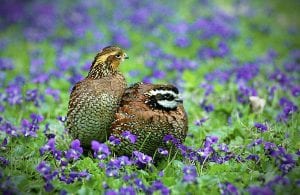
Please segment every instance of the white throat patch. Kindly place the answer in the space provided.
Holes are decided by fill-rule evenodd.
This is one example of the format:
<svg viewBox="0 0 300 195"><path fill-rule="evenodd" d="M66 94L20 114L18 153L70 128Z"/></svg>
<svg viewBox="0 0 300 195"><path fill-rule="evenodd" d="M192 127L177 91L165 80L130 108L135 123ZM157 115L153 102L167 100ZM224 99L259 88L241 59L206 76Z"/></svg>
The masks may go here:
<svg viewBox="0 0 300 195"><path fill-rule="evenodd" d="M158 104L163 107L173 109L177 107L178 102L177 102L174 100L171 101L167 100L160 100L156 102L158 103Z"/></svg>

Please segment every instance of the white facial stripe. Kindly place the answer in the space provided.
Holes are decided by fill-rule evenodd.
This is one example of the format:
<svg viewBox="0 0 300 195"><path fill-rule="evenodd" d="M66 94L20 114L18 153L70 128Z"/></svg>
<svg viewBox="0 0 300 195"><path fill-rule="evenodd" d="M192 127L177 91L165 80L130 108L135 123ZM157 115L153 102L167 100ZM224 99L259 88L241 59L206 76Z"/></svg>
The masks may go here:
<svg viewBox="0 0 300 195"><path fill-rule="evenodd" d="M160 100L156 102L163 107L168 108L172 108L170 109L176 108L178 103L177 102L173 100L173 101L164 100Z"/></svg>
<svg viewBox="0 0 300 195"><path fill-rule="evenodd" d="M179 97L177 96L179 95L174 92L170 90L152 90L147 93L151 96L153 95L154 96L158 94L163 94L161 95L169 94L173 95L175 97Z"/></svg>

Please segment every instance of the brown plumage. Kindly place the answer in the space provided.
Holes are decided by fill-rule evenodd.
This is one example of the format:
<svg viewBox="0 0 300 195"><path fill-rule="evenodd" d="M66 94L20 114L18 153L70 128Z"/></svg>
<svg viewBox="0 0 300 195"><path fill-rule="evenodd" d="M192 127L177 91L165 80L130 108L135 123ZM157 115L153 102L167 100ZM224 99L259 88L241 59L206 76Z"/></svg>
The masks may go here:
<svg viewBox="0 0 300 195"><path fill-rule="evenodd" d="M86 148L89 147L92 140L97 140L101 142L105 141L110 133L110 128L122 96L126 87L126 82L124 77L118 70L118 66L123 60L128 58L125 52L118 47L110 46L101 50L96 56L92 64L87 77L83 80L77 83L73 88L70 97L68 109L66 127L68 131L74 139L79 139L82 146Z"/></svg>
<svg viewBox="0 0 300 195"><path fill-rule="evenodd" d="M125 91L119 108L115 116L115 120L112 124L112 128L111 132L114 137L120 139L121 143L113 147L114 152L118 155L126 155L130 156L134 150L138 150L146 154L153 156L153 155L159 147L165 147L163 140L163 136L170 134L182 142L184 141L188 129L186 113L182 104L182 99L178 93L178 89L172 85L160 85L137 83ZM124 137L124 132L129 132L137 137L137 141L131 144L130 140Z"/></svg>

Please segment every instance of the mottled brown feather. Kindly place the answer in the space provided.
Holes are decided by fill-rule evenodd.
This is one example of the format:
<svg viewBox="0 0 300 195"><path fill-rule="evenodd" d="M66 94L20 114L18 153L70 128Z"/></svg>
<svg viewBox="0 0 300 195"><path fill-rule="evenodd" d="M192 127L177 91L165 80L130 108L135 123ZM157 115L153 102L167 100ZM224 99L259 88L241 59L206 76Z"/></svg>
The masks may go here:
<svg viewBox="0 0 300 195"><path fill-rule="evenodd" d="M126 87L126 82L124 76L115 69L111 67L113 62L119 64L123 59L112 58L111 56L121 53L123 55L124 53L119 47L107 47L102 50L95 58L88 75L85 79L75 84L71 92L68 108L66 127L68 131L74 139L79 139L83 147L88 148L92 140L96 140L102 142L104 142L110 134L110 130L111 124L114 119L114 116L118 108L123 94ZM110 61L106 60L110 57Z"/></svg>
<svg viewBox="0 0 300 195"><path fill-rule="evenodd" d="M139 150L149 155L153 155L158 147L164 147L163 141L163 137L168 134L172 134L182 142L184 141L188 128L187 116L182 104L181 104L174 110L168 110L170 111L155 109L150 107L145 102L148 97L144 94L154 88L165 87L172 86L170 85L156 85L139 83L129 88L125 91L119 108L115 116L115 120L112 124L112 135L122 140L120 145L114 146L114 151L119 155L131 155L132 151ZM129 141L121 137L123 131L128 131L137 136L137 142L134 144L127 142Z"/></svg>

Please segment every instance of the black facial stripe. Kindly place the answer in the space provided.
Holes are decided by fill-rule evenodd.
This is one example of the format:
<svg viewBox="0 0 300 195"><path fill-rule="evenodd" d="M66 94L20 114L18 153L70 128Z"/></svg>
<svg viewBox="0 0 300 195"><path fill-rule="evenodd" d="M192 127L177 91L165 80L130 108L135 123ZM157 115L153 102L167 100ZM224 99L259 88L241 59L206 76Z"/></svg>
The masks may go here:
<svg viewBox="0 0 300 195"><path fill-rule="evenodd" d="M166 100L171 101L175 99L175 97L171 94L164 94L163 96L163 100Z"/></svg>
<svg viewBox="0 0 300 195"><path fill-rule="evenodd" d="M167 94L161 95L163 94L158 94L154 96L150 96L149 98L149 102L148 100L147 103L151 108L162 110L168 111L172 110L176 110L178 108L174 107L176 108L168 108L163 106L158 103L159 100L166 100L171 101L175 99L175 97L171 94Z"/></svg>
<svg viewBox="0 0 300 195"><path fill-rule="evenodd" d="M163 87L159 87L154 90L159 90L166 91L167 90L172 91L176 94L178 94L179 93L178 89L174 86L161 86Z"/></svg>
<svg viewBox="0 0 300 195"><path fill-rule="evenodd" d="M169 93L165 94L158 94L153 97L158 101L161 100L166 100L171 101L175 99L174 95Z"/></svg>

